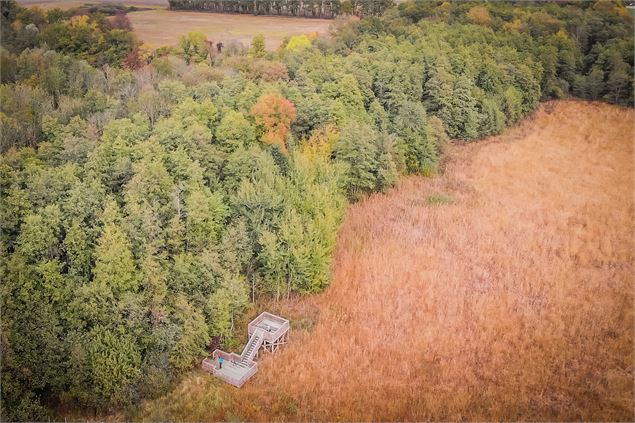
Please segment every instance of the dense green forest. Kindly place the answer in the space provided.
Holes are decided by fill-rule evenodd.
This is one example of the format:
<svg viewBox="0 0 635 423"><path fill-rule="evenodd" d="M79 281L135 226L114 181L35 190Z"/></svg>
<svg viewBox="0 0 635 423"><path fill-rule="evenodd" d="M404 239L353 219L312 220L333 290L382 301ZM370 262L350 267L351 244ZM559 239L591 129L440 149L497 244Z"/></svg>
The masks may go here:
<svg viewBox="0 0 635 423"><path fill-rule="evenodd" d="M2 420L45 420L61 402L105 413L164 393L205 355L211 343L230 343L235 320L253 300L319 292L328 286L331 255L347 203L391 187L402 173L435 174L449 138L467 141L499 133L531 113L541 100L572 96L633 106L633 20L620 3L526 3L406 2L390 8L380 17L335 21L332 38L291 37L275 52L265 51L262 37L256 37L249 48L211 49L202 34L188 34L177 47L148 51L132 34L125 13L108 16L100 10L21 9L14 1L3 2L0 103L1 276Z"/></svg>

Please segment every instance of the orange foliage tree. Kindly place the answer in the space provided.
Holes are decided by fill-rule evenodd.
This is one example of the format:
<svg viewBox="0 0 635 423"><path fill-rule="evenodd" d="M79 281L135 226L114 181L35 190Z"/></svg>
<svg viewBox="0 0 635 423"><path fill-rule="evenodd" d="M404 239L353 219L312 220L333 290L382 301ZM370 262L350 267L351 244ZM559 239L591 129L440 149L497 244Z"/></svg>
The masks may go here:
<svg viewBox="0 0 635 423"><path fill-rule="evenodd" d="M478 5L471 8L468 13L468 19L473 23L480 25L489 26L491 22L491 17L487 8L483 6Z"/></svg>
<svg viewBox="0 0 635 423"><path fill-rule="evenodd" d="M296 118L296 109L293 103L287 99L276 94L264 94L258 100L251 110L251 114L255 117L258 124L263 126L265 131L262 138L265 143L278 146L280 150L284 155L288 154L285 141L290 128L291 124Z"/></svg>

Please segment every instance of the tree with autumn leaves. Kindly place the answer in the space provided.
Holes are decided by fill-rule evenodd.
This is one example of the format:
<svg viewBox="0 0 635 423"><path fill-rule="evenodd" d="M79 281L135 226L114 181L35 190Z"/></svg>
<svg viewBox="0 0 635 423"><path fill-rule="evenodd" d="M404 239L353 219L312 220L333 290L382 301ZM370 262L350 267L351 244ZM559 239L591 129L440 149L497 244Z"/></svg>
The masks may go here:
<svg viewBox="0 0 635 423"><path fill-rule="evenodd" d="M264 143L277 147L283 155L288 155L288 151L286 141L292 123L296 117L296 109L293 103L280 95L274 94L264 94L258 100L251 109L251 113L255 118L258 125L260 125L262 134L261 138Z"/></svg>

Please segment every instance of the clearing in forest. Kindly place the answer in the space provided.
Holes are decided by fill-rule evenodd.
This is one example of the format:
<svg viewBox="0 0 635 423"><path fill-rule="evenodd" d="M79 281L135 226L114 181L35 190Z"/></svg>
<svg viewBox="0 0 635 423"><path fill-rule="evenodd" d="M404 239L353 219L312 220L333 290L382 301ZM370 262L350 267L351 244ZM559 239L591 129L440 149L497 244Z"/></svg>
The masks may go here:
<svg viewBox="0 0 635 423"><path fill-rule="evenodd" d="M563 101L543 104L532 118L506 134L483 142L451 147L443 176L429 178L405 177L395 189L351 206L339 235L333 268L333 282L324 294L271 306L272 311L290 317L293 329L290 343L273 357L263 356L259 372L240 391L199 372L166 397L146 404L139 418L193 420L225 419L280 420L633 420L633 311L634 255L633 110L597 103Z"/></svg>
<svg viewBox="0 0 635 423"><path fill-rule="evenodd" d="M143 41L155 48L166 45L177 45L180 37L190 32L199 31L205 34L209 40L216 42L221 41L227 46L230 41L239 42L248 48L254 36L263 33L267 50L276 50L286 36L315 33L322 35L328 33L329 27L334 20L273 16L261 16L182 11L154 10L127 13L136 35Z"/></svg>

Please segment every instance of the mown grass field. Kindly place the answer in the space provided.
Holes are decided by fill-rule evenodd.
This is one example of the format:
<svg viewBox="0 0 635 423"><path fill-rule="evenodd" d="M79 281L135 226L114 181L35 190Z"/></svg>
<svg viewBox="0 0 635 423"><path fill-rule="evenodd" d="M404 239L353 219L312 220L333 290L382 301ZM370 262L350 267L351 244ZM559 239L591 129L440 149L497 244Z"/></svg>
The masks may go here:
<svg viewBox="0 0 635 423"><path fill-rule="evenodd" d="M196 421L224 419L269 420L629 420L633 421L633 314L634 253L633 111L603 104L565 101L543 104L533 117L505 135L481 142L451 147L443 175L433 178L407 177L394 190L351 206L339 235L331 286L324 294L265 307L293 319L291 345L261 361L259 373L239 391L199 371L180 385L171 395L145 404L136 418L147 420L176 420Z"/></svg>

